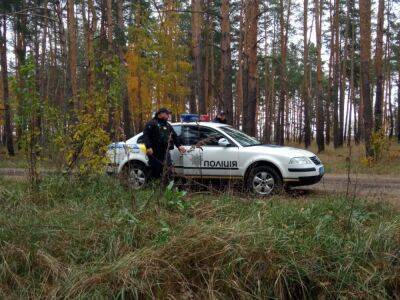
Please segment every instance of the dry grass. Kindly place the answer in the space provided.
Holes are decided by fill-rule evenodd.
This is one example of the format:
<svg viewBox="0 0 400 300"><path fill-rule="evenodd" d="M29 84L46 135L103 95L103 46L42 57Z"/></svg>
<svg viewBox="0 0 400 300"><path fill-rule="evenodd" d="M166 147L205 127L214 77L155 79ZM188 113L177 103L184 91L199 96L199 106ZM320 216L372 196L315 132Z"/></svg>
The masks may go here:
<svg viewBox="0 0 400 300"><path fill-rule="evenodd" d="M31 194L24 183L11 181L0 181L0 298L267 298L390 298L400 293L400 215L390 205L357 200L350 215L350 205L346 199L334 196L309 199L276 197L267 201L259 199L244 200L230 196L197 195L183 198L181 193L172 191L158 199L152 199L153 191L133 192L125 190L117 181L103 177L74 179L59 177L49 177L40 186L37 192Z"/></svg>

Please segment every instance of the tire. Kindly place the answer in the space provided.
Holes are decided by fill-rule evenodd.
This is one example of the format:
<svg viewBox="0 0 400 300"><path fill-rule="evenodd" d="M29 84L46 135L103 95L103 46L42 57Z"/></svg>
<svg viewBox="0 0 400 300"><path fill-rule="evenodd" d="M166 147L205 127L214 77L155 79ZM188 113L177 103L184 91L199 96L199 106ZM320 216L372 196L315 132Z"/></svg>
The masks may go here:
<svg viewBox="0 0 400 300"><path fill-rule="evenodd" d="M282 193L283 189L283 184L282 179L275 169L269 166L260 166L252 169L249 174L246 180L246 188L250 191L256 195L261 196L268 196L280 193Z"/></svg>
<svg viewBox="0 0 400 300"><path fill-rule="evenodd" d="M128 163L124 168L123 176L129 186L130 187L136 190L138 190L144 188L148 182L149 177L149 173L145 165L137 162L131 162L133 163Z"/></svg>

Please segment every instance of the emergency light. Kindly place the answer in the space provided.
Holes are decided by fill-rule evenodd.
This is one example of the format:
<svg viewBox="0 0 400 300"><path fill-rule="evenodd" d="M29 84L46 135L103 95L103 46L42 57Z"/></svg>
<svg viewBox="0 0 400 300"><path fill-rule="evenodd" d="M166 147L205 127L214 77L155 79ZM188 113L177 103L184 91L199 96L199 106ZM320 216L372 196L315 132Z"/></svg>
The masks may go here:
<svg viewBox="0 0 400 300"><path fill-rule="evenodd" d="M181 122L206 122L210 121L210 117L207 115L189 114L181 114Z"/></svg>
<svg viewBox="0 0 400 300"><path fill-rule="evenodd" d="M203 122L209 122L210 120L210 116L208 115L200 115L200 121Z"/></svg>
<svg viewBox="0 0 400 300"><path fill-rule="evenodd" d="M181 122L198 122L199 120L199 115L195 114L181 114Z"/></svg>

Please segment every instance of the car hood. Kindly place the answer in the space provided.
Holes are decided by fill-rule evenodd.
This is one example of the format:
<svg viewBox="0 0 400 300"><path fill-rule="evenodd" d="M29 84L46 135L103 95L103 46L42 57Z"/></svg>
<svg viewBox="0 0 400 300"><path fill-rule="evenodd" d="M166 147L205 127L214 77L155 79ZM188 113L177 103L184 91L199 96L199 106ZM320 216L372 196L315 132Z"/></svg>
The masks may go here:
<svg viewBox="0 0 400 300"><path fill-rule="evenodd" d="M315 156L315 154L309 151L297 148L291 147L282 146L274 145L258 145L260 146L245 147L246 151L249 151L253 153L264 154L270 154L289 157L289 158L298 157L303 157L301 156L310 157Z"/></svg>

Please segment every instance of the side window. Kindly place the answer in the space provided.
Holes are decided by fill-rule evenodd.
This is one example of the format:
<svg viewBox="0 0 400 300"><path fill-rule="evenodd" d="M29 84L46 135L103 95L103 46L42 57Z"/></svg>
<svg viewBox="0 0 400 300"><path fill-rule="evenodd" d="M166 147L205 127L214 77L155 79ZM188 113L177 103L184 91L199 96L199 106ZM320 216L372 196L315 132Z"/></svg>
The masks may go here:
<svg viewBox="0 0 400 300"><path fill-rule="evenodd" d="M182 126L180 125L174 125L172 126L178 137L180 137L182 132Z"/></svg>
<svg viewBox="0 0 400 300"><path fill-rule="evenodd" d="M192 126L183 126L182 131L182 141L184 145L194 145L198 144L204 146L218 146L218 140L224 136L216 131L212 129L204 127Z"/></svg>
<svg viewBox="0 0 400 300"><path fill-rule="evenodd" d="M189 146L197 144L198 140L198 127L196 126L182 126L181 140L183 144Z"/></svg>
<svg viewBox="0 0 400 300"><path fill-rule="evenodd" d="M182 136L182 126L180 125L174 125L172 126L177 135L178 139L179 140L181 144L185 144L184 143Z"/></svg>
<svg viewBox="0 0 400 300"><path fill-rule="evenodd" d="M223 138L224 136L220 133L212 129L204 127L199 127L199 141L200 141L202 145L209 146L218 146L218 143L219 139Z"/></svg>

